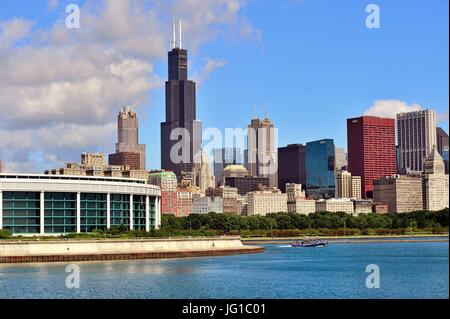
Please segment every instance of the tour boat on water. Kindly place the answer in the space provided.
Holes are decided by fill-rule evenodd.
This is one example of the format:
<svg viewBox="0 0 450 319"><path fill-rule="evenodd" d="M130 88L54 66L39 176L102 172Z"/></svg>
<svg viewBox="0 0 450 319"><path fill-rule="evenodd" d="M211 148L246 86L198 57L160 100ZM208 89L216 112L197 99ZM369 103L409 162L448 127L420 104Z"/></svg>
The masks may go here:
<svg viewBox="0 0 450 319"><path fill-rule="evenodd" d="M328 244L327 242L323 240L313 239L305 238L307 239L300 240L296 240L290 245L293 247L323 247Z"/></svg>

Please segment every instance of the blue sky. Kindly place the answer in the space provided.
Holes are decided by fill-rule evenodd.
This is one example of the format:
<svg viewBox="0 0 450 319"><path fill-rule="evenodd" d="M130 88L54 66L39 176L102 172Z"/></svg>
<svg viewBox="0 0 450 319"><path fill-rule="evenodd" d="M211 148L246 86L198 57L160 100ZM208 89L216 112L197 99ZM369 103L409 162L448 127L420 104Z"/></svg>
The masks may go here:
<svg viewBox="0 0 450 319"><path fill-rule="evenodd" d="M225 34L204 41L189 51L191 76L199 72L207 59L221 60L224 65L212 71L197 89L197 116L205 127L230 128L247 127L256 106L257 114L262 117L266 112L279 129L279 146L333 137L337 146L346 148L346 118L363 115L377 100L392 100L392 106L433 108L438 111L439 124L448 132L449 79L448 0L417 1L305 0L301 1L249 0L241 8L238 15L245 18L258 36L240 38ZM148 91L148 98L136 107L140 113L140 139L148 148L148 168L160 168L160 122L164 121L164 86L159 86ZM0 3L0 21L21 17L35 22L33 30L51 28L56 20L64 18L65 1L59 1L55 8L49 9L46 1L19 1ZM381 29L369 29L365 27L366 6L371 3L379 4L381 12ZM155 74L163 81L167 76L166 54L150 58ZM187 33L187 50L193 36ZM98 149L108 153L114 148L113 140L110 149ZM171 19L167 12L158 13ZM110 108L118 110L121 105Z"/></svg>
<svg viewBox="0 0 450 319"><path fill-rule="evenodd" d="M263 33L263 45L256 42L235 44L219 41L206 45L194 58L199 59L202 55L222 58L227 61L226 66L216 71L198 90L198 118L202 120L204 126L213 126L222 129L229 127L246 127L252 115L252 106L255 105L259 116L263 116L265 111L279 129L279 144L300 143L323 138L334 138L337 145L346 147L346 118L361 115L372 105L373 101L383 99L398 99L411 104L416 103L443 112L449 106L448 81L448 1L408 1L409 5L402 5L403 1L377 1L381 9L381 29L370 30L365 27L365 7L368 1L305 1L301 6L277 1L255 1L248 5L246 12L253 24ZM163 91L154 96L163 106ZM163 114L161 109L154 115L161 119ZM149 128L158 125L157 121L151 121ZM162 62L161 72L165 71L165 61ZM448 132L448 121L442 123Z"/></svg>

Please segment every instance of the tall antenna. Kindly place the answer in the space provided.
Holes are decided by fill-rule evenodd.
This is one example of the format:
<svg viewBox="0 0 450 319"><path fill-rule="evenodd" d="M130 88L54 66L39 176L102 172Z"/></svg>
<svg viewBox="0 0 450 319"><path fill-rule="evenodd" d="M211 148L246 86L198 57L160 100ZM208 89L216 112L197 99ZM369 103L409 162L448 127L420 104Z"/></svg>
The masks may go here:
<svg viewBox="0 0 450 319"><path fill-rule="evenodd" d="M179 48L182 49L182 40L183 36L182 29L182 22L180 18L179 23Z"/></svg>
<svg viewBox="0 0 450 319"><path fill-rule="evenodd" d="M172 45L172 49L175 49L176 45L176 30L175 19L173 19L173 33L171 45Z"/></svg>
<svg viewBox="0 0 450 319"><path fill-rule="evenodd" d="M257 106L253 105L253 118L256 119L257 117L256 111L256 107Z"/></svg>

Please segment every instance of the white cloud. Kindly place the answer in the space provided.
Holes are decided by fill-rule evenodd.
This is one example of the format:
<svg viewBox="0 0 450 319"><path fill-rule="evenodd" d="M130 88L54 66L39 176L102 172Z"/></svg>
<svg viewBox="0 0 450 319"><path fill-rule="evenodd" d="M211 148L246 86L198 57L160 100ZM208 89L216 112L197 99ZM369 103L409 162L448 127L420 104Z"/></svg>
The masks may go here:
<svg viewBox="0 0 450 319"><path fill-rule="evenodd" d="M206 62L202 68L197 73L193 75L193 80L197 82L198 85L200 85L209 78L209 75L215 70L224 67L226 63L226 61L221 59L212 59L208 58L207 57Z"/></svg>
<svg viewBox="0 0 450 319"><path fill-rule="evenodd" d="M112 151L112 146L110 142L115 137L115 122L110 122L105 124L97 125L55 124L48 127L44 127L18 130L19 131L4 130L0 129L0 148L4 161L5 171L14 172L32 172L38 169L43 170L48 167L45 163L51 163L51 167L58 167L67 162L79 160L79 156L82 151Z"/></svg>
<svg viewBox="0 0 450 319"><path fill-rule="evenodd" d="M33 23L30 21L20 18L14 18L11 20L0 22L0 50L4 49L29 36Z"/></svg>
<svg viewBox="0 0 450 319"><path fill-rule="evenodd" d="M400 100L394 99L390 99L386 100L378 100L374 101L372 106L363 114L368 115L389 118L396 118L396 114L403 112L407 112L416 111L423 109L422 105L416 104L409 105L405 102Z"/></svg>
<svg viewBox="0 0 450 319"><path fill-rule="evenodd" d="M138 0L104 1L87 0L81 10L81 29L66 29L63 18L48 29L33 28L35 22L17 18L0 22L0 143L0 157L4 162L7 171L40 172L46 168L57 167L68 161L76 161L82 151L110 151L114 148L117 111L125 104L140 109L147 104L148 91L162 86L162 79L154 72L153 63L166 58L171 30L170 26L173 17L183 19L185 46L194 51L204 43L219 37L224 37L259 40L260 34L242 14L245 0L218 0L214 1L194 0ZM223 61L209 59L201 73L203 81L216 68L223 66ZM48 9L56 8L59 2L49 0Z"/></svg>

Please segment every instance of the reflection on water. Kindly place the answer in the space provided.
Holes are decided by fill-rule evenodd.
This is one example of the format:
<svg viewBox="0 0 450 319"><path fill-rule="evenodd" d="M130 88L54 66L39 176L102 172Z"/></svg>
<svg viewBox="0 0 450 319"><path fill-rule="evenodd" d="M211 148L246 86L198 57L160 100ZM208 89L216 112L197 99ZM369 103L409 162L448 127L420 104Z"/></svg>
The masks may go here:
<svg viewBox="0 0 450 319"><path fill-rule="evenodd" d="M258 254L214 257L175 259L87 262L79 262L80 272L80 289L66 289L65 284L67 263L0 265L0 298L448 298L448 242L440 243L332 244L320 249L310 248L292 248L287 245L266 245L266 252ZM380 266L381 272L381 289L366 289L365 284L366 275L365 266L374 263Z"/></svg>

